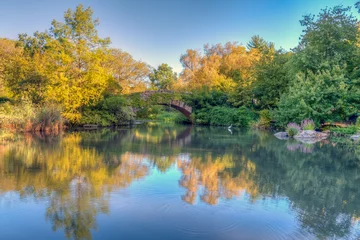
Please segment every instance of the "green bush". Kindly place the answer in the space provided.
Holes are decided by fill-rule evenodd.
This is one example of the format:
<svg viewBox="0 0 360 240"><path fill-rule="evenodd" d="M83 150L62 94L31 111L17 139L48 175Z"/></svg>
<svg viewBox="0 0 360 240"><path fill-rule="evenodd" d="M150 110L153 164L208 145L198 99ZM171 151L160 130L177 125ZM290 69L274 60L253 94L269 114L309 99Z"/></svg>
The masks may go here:
<svg viewBox="0 0 360 240"><path fill-rule="evenodd" d="M143 107L139 109L137 109L136 114L136 118L139 119L146 119L155 120L158 114L159 115L163 110L163 106L157 105L152 105L154 106Z"/></svg>
<svg viewBox="0 0 360 240"><path fill-rule="evenodd" d="M210 123L210 109L208 108L204 108L204 109L196 111L193 115L194 120L195 118L195 122L196 124L205 125L209 125Z"/></svg>
<svg viewBox="0 0 360 240"><path fill-rule="evenodd" d="M110 96L99 102L96 106L92 107L88 107L83 110L82 117L79 124L96 124L102 126L114 126L119 125L130 122L130 121L134 120L134 114L131 108L127 106L127 101L123 97L119 96Z"/></svg>
<svg viewBox="0 0 360 240"><path fill-rule="evenodd" d="M357 117L356 123L356 127L360 129L360 117Z"/></svg>
<svg viewBox="0 0 360 240"><path fill-rule="evenodd" d="M313 119L316 125L326 122L344 121L356 113L358 106L356 102L349 97L353 95L342 70L337 67L330 71L324 71L316 74L309 72L306 74L300 74L296 80L292 84L288 93L282 95L276 112L276 116L278 124L283 126L288 122L299 122L305 119L309 118Z"/></svg>
<svg viewBox="0 0 360 240"><path fill-rule="evenodd" d="M309 119L306 119L302 121L301 124L301 128L304 130L315 130L315 124L313 120Z"/></svg>
<svg viewBox="0 0 360 240"><path fill-rule="evenodd" d="M286 128L286 132L288 133L289 137L294 137L301 129L299 125L295 123L289 123Z"/></svg>
<svg viewBox="0 0 360 240"><path fill-rule="evenodd" d="M245 107L238 108L220 107L214 107L210 109L208 117L209 119L209 123L210 125L221 126L227 126L232 125L240 127L248 127L249 123L252 119L252 113Z"/></svg>
<svg viewBox="0 0 360 240"><path fill-rule="evenodd" d="M189 121L182 113L175 111L164 111L162 112L156 116L156 120L167 123L189 123Z"/></svg>
<svg viewBox="0 0 360 240"><path fill-rule="evenodd" d="M265 129L269 129L271 125L271 119L272 121L271 113L268 109L264 109L264 110L259 111L259 120L252 125L255 128Z"/></svg>
<svg viewBox="0 0 360 240"><path fill-rule="evenodd" d="M341 135L350 135L355 134L358 130L358 129L355 125L351 125L351 126L340 128L342 127L334 127L330 128L330 131Z"/></svg>
<svg viewBox="0 0 360 240"><path fill-rule="evenodd" d="M203 89L197 90L192 91L190 94L184 94L182 97L185 103L192 107L195 112L204 110L205 109L217 106L227 107L231 107L231 105L228 101L228 96L226 93L216 90L209 90L208 88L204 87Z"/></svg>

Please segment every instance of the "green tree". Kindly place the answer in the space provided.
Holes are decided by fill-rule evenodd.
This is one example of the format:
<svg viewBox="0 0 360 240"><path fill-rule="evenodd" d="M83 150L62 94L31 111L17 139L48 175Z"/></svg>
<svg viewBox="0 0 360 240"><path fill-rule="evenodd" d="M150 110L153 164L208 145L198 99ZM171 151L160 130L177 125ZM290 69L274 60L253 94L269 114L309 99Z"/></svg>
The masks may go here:
<svg viewBox="0 0 360 240"><path fill-rule="evenodd" d="M288 93L281 96L277 112L278 124L283 125L292 121L300 123L304 119L311 118L318 124L327 121L341 121L346 119L357 112L357 106L349 97L349 86L345 83L348 81L345 77L345 71L337 67L331 71L323 71L317 74L315 74L310 71L307 75L303 74L299 74L297 78L293 82Z"/></svg>
<svg viewBox="0 0 360 240"><path fill-rule="evenodd" d="M278 50L275 54L272 60L268 61L262 61L258 63L255 69L255 73L254 73L256 80L253 85L251 91L254 97L256 106L262 109L267 108L272 108L276 107L279 101L281 95L287 92L292 78L289 71L289 61L291 58L292 54L288 52L284 52L283 50Z"/></svg>
<svg viewBox="0 0 360 240"><path fill-rule="evenodd" d="M269 56L273 55L275 52L275 47L274 43L270 42L268 42L264 39L258 35L254 35L256 36L253 36L247 45L247 46L249 50L253 49L257 49L261 54Z"/></svg>
<svg viewBox="0 0 360 240"><path fill-rule="evenodd" d="M305 73L310 70L314 73L321 70L330 70L336 66L340 66L346 68L346 75L351 74L354 69L355 58L356 60L359 56L359 50L357 46L357 41L358 32L357 19L350 14L351 7L344 7L340 5L332 8L324 8L316 17L313 15L307 15L300 21L301 25L305 28L301 37L299 45L294 50L296 54L294 60L294 64L297 70L299 70Z"/></svg>
<svg viewBox="0 0 360 240"><path fill-rule="evenodd" d="M151 83L154 88L159 89L167 90L171 89L173 85L177 79L177 75L173 70L168 64L162 63L164 64L159 65L157 69L153 69L153 72L149 74L149 76Z"/></svg>

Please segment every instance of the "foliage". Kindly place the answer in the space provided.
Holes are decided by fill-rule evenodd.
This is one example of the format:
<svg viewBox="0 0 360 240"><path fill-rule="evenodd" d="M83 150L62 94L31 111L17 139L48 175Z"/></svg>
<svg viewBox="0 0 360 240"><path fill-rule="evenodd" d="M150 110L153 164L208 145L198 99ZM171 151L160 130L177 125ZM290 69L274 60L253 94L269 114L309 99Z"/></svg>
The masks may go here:
<svg viewBox="0 0 360 240"><path fill-rule="evenodd" d="M293 77L289 70L290 66L289 62L293 54L281 50L276 52L273 58L269 60L265 58L257 64L255 68L256 70L254 74L256 80L253 85L251 91L255 100L255 106L261 109L268 108L272 108L276 107L280 100L280 96L287 93L289 85Z"/></svg>
<svg viewBox="0 0 360 240"><path fill-rule="evenodd" d="M22 68L24 72L23 76L15 75L15 79L9 79L10 85L13 92L18 96L28 94L32 101L36 103L42 103L48 101L53 101L62 105L63 109L63 116L72 122L77 122L81 117L81 107L97 102L101 97L111 76L104 66L107 59L108 47L110 40L106 38L102 39L98 35L96 28L99 24L98 20L93 20L93 13L90 8L84 9L83 5L78 5L75 11L67 10L64 15L64 22L52 21L52 25L49 31L41 33L37 32L31 37L24 34L19 34L19 43L24 49L24 58L28 65L28 68L23 68L20 59L14 67L13 71Z"/></svg>
<svg viewBox="0 0 360 240"><path fill-rule="evenodd" d="M145 106L140 108L136 110L136 118L139 119L146 119L155 120L157 116L163 112L163 106L158 105L155 105L151 106Z"/></svg>
<svg viewBox="0 0 360 240"><path fill-rule="evenodd" d="M301 124L301 129L304 130L315 130L315 124L313 120L310 119L306 119L302 121Z"/></svg>
<svg viewBox="0 0 360 240"><path fill-rule="evenodd" d="M180 75L180 88L185 89L200 89L207 85L209 88L225 92L230 92L237 86L241 85L245 87L249 86L252 81L251 73L253 64L255 62L259 59L259 50L253 49L247 51L245 47L235 42L233 43L229 42L224 45L218 44L212 46L208 45L205 45L203 54L196 50L187 50L187 53L181 56L180 61L184 68L183 72ZM236 78L232 76L235 74Z"/></svg>
<svg viewBox="0 0 360 240"><path fill-rule="evenodd" d="M109 82L105 93L116 94L129 94L129 93L145 91L147 88L147 78L150 72L150 68L145 62L139 61L134 60L132 56L128 53L119 49L110 49L110 55L106 62L106 66L113 74L113 78Z"/></svg>
<svg viewBox="0 0 360 240"><path fill-rule="evenodd" d="M82 111L87 110L87 119L90 115L88 107L94 106L106 95L124 93L146 89L145 79L149 73L148 65L140 61L135 61L130 54L117 49L109 49L110 39L99 37L96 29L99 24L98 20L93 18L93 11L78 4L75 11L69 10L64 13L64 22L52 21L51 28L45 32L36 32L33 37L25 34L19 34L18 48L0 47L0 56L9 59L6 66L0 66L0 70L5 67L5 76L0 76L1 81L6 78L6 84L16 99L26 97L36 104L43 104L47 102L54 102L60 105L62 109L62 116L72 123L78 123L82 117ZM11 46L5 40L0 40L0 46ZM8 52L17 54L3 54Z"/></svg>
<svg viewBox="0 0 360 240"><path fill-rule="evenodd" d="M185 102L192 107L194 111L198 110L205 109L210 107L217 106L231 107L231 105L228 101L228 95L225 93L221 91L215 90L210 90L206 87L204 87L198 90L194 90L189 94L184 94L182 97Z"/></svg>
<svg viewBox="0 0 360 240"><path fill-rule="evenodd" d="M332 8L328 8L322 9L316 17L310 14L304 16L300 23L304 28L299 45L295 50L294 66L299 70L305 73L309 71L315 73L319 71L330 71L335 67L340 66L345 69L345 74L348 78L354 69L356 61L359 53L357 45L358 41L357 37L358 31L357 19L351 15L351 8L339 5Z"/></svg>
<svg viewBox="0 0 360 240"><path fill-rule="evenodd" d="M75 10L66 10L63 22L53 20L49 29L44 32L35 32L32 37L21 33L17 41L0 38L0 89L1 103L5 98L19 103L23 99L29 99L30 103L41 107L54 104L61 109L61 116L72 124L94 123L105 126L116 125L133 118L130 106L137 110L138 117L153 118L162 110L154 104L167 104L171 99L183 100L193 108L193 116L196 123L222 125L230 123L243 126L248 119L238 120L249 114L238 114L246 108L260 113L260 120L254 124L262 128L268 128L272 112L277 125L283 127L289 122L298 122L308 118L314 119L315 127L324 122L345 121L359 115L360 97L360 43L358 21L351 13L350 7L337 6L321 10L318 15L306 15L300 22L304 29L298 46L290 52L275 48L275 44L256 35L245 45L234 42L212 45L206 44L201 51L189 49L180 58L183 69L178 78L169 65L164 63L153 69L144 62L134 60L130 54L120 49L110 48L110 38L101 38L96 31L100 21L93 18L93 11L78 4ZM177 94L171 93L153 94L149 97L144 97L139 93L149 89L176 90ZM124 93L129 97L129 103L115 102L122 108L112 107L109 96L122 96ZM59 118L51 113L49 118ZM257 117L250 116L252 122ZM224 119L219 118L224 113Z"/></svg>
<svg viewBox="0 0 360 240"><path fill-rule="evenodd" d="M8 95L7 86L7 70L11 65L15 58L16 59L22 53L21 49L17 48L16 47L16 41L4 38L0 38L0 96L6 96Z"/></svg>
<svg viewBox="0 0 360 240"><path fill-rule="evenodd" d="M149 74L149 78L154 89L158 89L167 90L171 89L175 83L177 79L177 75L168 64L162 63L164 64L159 65L157 69L153 69L153 72Z"/></svg>
<svg viewBox="0 0 360 240"><path fill-rule="evenodd" d="M359 128L357 126L353 125L346 127L334 127L330 128L330 131L341 135L351 135L357 133L358 130L359 132Z"/></svg>
<svg viewBox="0 0 360 240"><path fill-rule="evenodd" d="M293 137L298 134L298 133L301 129L299 125L295 123L291 122L293 123L288 123L286 129L287 134L288 132L289 137Z"/></svg>
<svg viewBox="0 0 360 240"><path fill-rule="evenodd" d="M249 122L253 119L253 115L250 110L245 107L237 108L223 107L217 106L216 107L212 107L206 111L201 111L195 115L195 119L196 123L201 124L208 124L218 126L228 126L232 125L240 127L249 127Z"/></svg>
<svg viewBox="0 0 360 240"><path fill-rule="evenodd" d="M101 101L96 105L92 107L88 107L84 109L83 115L80 121L80 124L96 124L102 126L115 126L125 124L127 124L133 120L134 120L134 115L126 100L120 96L109 96Z"/></svg>
<svg viewBox="0 0 360 240"><path fill-rule="evenodd" d="M189 121L182 113L175 111L162 111L156 116L156 120L167 123L189 123Z"/></svg>
<svg viewBox="0 0 360 240"><path fill-rule="evenodd" d="M58 105L52 104L47 104L38 110L36 114L35 118L33 121L33 125L35 126L35 130L38 131L49 131L52 129L59 129L61 128L63 124L63 120L61 116L61 110Z"/></svg>
<svg viewBox="0 0 360 240"><path fill-rule="evenodd" d="M50 104L46 105L39 106L33 105L29 100L25 100L16 104L12 104L8 102L0 104L0 128L16 129L17 130L26 132L33 131L43 131L48 132L57 131L62 128L63 122L60 113L61 112L57 105Z"/></svg>
<svg viewBox="0 0 360 240"><path fill-rule="evenodd" d="M27 101L23 101L20 106L20 104L15 105L8 102L4 103L0 105L0 124L1 128L13 128L18 129L21 131L30 131L32 126L31 127L31 123L35 117L35 111L34 107L31 102Z"/></svg>
<svg viewBox="0 0 360 240"><path fill-rule="evenodd" d="M307 118L311 118L317 124L329 121L341 121L357 113L357 108L358 104L350 99L350 90L343 72L338 67L332 71L326 71L316 74L309 72L306 77L305 74L300 74L290 87L288 94L281 96L276 116L279 124L282 125L290 121L299 122Z"/></svg>
<svg viewBox="0 0 360 240"><path fill-rule="evenodd" d="M259 112L259 120L251 125L255 128L264 129L269 129L271 127L271 123L272 119L271 112L269 110L265 109L260 111Z"/></svg>

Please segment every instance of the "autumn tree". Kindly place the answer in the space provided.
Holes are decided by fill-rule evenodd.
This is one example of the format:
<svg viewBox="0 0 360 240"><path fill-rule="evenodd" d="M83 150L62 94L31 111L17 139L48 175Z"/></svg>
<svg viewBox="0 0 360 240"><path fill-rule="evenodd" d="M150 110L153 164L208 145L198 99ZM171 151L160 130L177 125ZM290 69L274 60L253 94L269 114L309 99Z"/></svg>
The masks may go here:
<svg viewBox="0 0 360 240"><path fill-rule="evenodd" d="M0 38L0 96L2 96L6 95L6 85L7 87L6 81L9 69L11 65L14 61L21 53L21 49L17 48L16 47L16 41L11 40L4 38Z"/></svg>
<svg viewBox="0 0 360 240"><path fill-rule="evenodd" d="M121 93L126 94L134 92L138 92L146 90L148 86L148 76L150 73L150 67L146 63L141 61L137 61L128 53L124 51L117 49L111 49L109 58L107 64L113 75L113 78L109 85L109 92L115 94Z"/></svg>
<svg viewBox="0 0 360 240"><path fill-rule="evenodd" d="M81 114L81 107L95 103L100 99L111 78L111 73L105 67L105 63L109 56L109 51L108 46L111 41L107 38L103 39L99 37L96 29L99 23L98 19L94 20L92 10L79 5L75 11L67 10L64 15L64 22L60 22L53 20L51 28L47 31L42 33L36 32L33 37L25 34L19 34L19 42L24 49L24 57L28 62L18 62L13 68L14 76L8 80L12 90L18 97L24 94L29 94L33 102L40 103L51 101L61 104L63 108L63 116L73 122L79 121Z"/></svg>

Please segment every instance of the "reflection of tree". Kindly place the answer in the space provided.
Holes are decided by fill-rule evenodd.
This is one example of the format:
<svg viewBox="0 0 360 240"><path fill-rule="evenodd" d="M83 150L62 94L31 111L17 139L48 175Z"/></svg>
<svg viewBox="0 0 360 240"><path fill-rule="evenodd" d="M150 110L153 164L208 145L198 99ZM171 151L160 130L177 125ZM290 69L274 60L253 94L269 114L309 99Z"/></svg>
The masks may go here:
<svg viewBox="0 0 360 240"><path fill-rule="evenodd" d="M225 128L179 128L163 126L153 126L115 131L107 130L66 134L52 139L43 138L40 142L28 135L18 142L0 146L0 192L17 191L21 197L49 197L49 204L46 215L55 230L63 228L68 238L91 238L91 229L96 229L96 215L109 212L108 200L109 193L115 189L128 187L134 180L142 178L148 174L150 166L164 172L175 165L182 173L179 183L185 190L182 200L190 204L195 204L198 199L210 205L216 205L220 199L229 199L246 194L251 201L256 201L261 197L277 198L286 197L294 208L300 224L320 238L334 237L339 238L348 234L355 219L360 218L360 200L359 145L337 142L321 142L311 146L299 147L297 143L281 141L264 132L246 132L230 135Z"/></svg>
<svg viewBox="0 0 360 240"><path fill-rule="evenodd" d="M148 166L144 161L144 156L127 152L117 155L104 155L91 148L84 148L80 146L82 139L78 132L67 136L49 146L45 147L42 142L19 142L12 144L0 159L1 174L0 191L17 191L22 196L47 196L50 203L47 210L46 217L52 224L54 230L63 228L67 237L77 239L91 239L90 229L96 228L96 214L109 212L108 199L108 194L114 188L121 188L129 186L131 182L148 175Z"/></svg>
<svg viewBox="0 0 360 240"><path fill-rule="evenodd" d="M178 184L187 189L186 194L181 199L193 205L196 201L197 193L199 189L199 185L203 186L203 191L201 195L201 200L211 205L217 205L219 198L233 198L234 196L238 196L245 191L249 193L252 198L257 197L258 193L256 184L253 183L249 177L249 173L255 170L255 165L244 158L240 160L244 163L244 167L237 177L232 177L230 172L226 170L232 169L234 160L233 155L227 154L213 158L209 153L204 158L196 157L191 158L191 161L178 161L178 166L181 170L183 174Z"/></svg>

